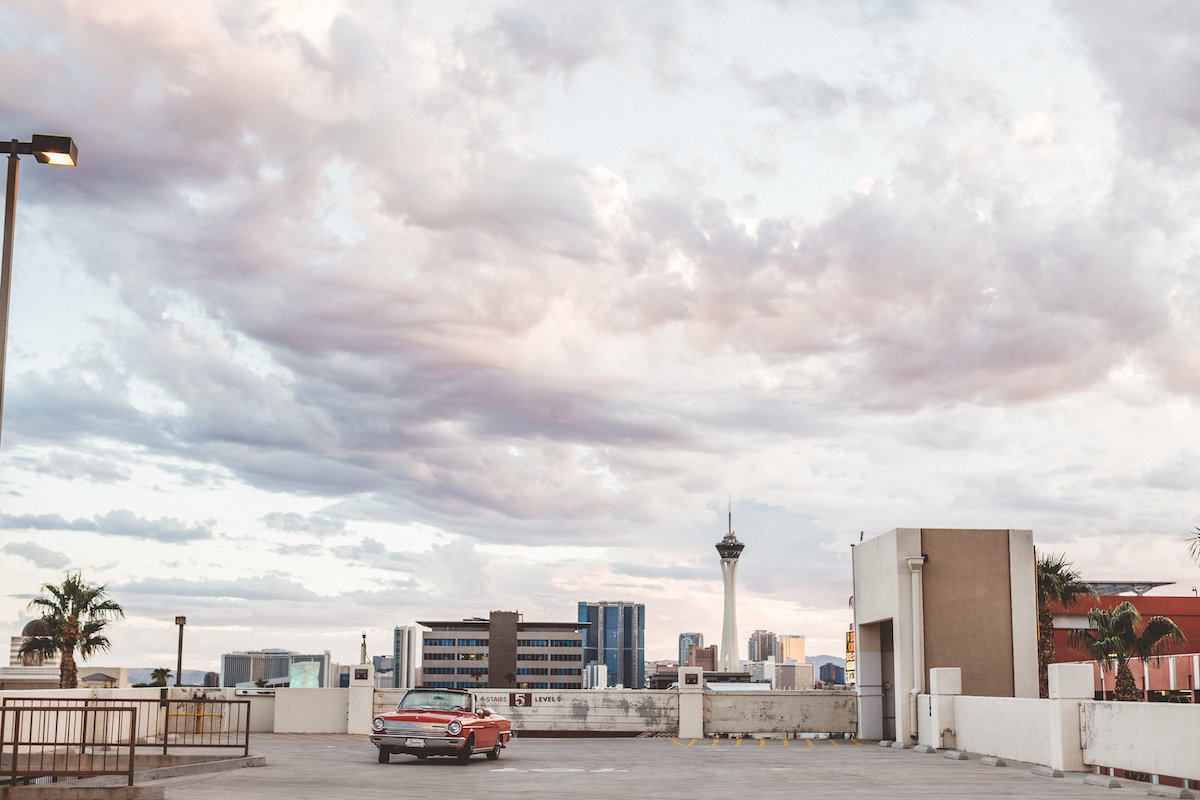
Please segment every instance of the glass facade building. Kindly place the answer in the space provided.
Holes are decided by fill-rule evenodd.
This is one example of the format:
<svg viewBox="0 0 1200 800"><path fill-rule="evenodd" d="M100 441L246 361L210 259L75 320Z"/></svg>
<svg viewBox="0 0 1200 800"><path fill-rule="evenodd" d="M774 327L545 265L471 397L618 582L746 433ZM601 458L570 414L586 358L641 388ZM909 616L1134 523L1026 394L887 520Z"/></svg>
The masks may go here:
<svg viewBox="0 0 1200 800"><path fill-rule="evenodd" d="M624 602L579 602L578 607L579 623L589 623L584 633L584 665L601 664L607 668L608 685L639 689L645 687L644 644L645 613L643 604Z"/></svg>

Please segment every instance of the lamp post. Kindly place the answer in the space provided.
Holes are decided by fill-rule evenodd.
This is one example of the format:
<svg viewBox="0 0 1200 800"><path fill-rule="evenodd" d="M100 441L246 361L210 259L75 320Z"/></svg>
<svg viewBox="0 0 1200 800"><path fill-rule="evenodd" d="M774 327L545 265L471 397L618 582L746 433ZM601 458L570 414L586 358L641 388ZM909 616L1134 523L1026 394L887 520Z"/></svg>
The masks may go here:
<svg viewBox="0 0 1200 800"><path fill-rule="evenodd" d="M0 144L0 153L8 152L7 178L4 223L2 264L0 268L0 424L2 424L3 412L5 364L10 291L13 235L20 155L33 155L38 162L64 166L75 166L77 162L77 147L70 136L34 134L29 142L20 142L16 139Z"/></svg>
<svg viewBox="0 0 1200 800"><path fill-rule="evenodd" d="M186 616L176 616L175 621L179 628L177 668L176 673L176 687L181 686L182 660L183 645L184 627L186 623Z"/></svg>

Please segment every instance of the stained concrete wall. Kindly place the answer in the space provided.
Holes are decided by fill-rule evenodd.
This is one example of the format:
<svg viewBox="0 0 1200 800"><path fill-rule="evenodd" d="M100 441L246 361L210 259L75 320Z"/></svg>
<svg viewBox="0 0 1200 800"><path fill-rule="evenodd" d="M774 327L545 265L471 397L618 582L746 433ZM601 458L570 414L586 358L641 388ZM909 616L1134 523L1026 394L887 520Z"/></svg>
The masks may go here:
<svg viewBox="0 0 1200 800"><path fill-rule="evenodd" d="M1082 704L1083 757L1086 764L1167 775L1200 782L1200 709L1191 704L1110 702L1086 701Z"/></svg>
<svg viewBox="0 0 1200 800"><path fill-rule="evenodd" d="M706 692L704 729L707 734L742 735L757 734L854 733L857 727L857 695L854 691L828 690L805 691L754 692L748 691L726 692Z"/></svg>
<svg viewBox="0 0 1200 800"><path fill-rule="evenodd" d="M497 692L491 689L474 692L479 702L512 721L514 730L519 732L591 734L596 735L634 735L645 732L676 734L679 730L679 691L577 690ZM853 733L856 728L857 697L853 691L707 691L703 692L703 734L795 734L808 732ZM404 694L404 690L375 690L375 713L393 709Z"/></svg>
<svg viewBox="0 0 1200 800"><path fill-rule="evenodd" d="M583 733L606 735L634 735L644 732L676 733L678 726L678 693L674 691L626 690L515 690L509 691L481 690L474 692L478 702L510 720L516 732ZM375 690L374 713L394 709L406 690Z"/></svg>

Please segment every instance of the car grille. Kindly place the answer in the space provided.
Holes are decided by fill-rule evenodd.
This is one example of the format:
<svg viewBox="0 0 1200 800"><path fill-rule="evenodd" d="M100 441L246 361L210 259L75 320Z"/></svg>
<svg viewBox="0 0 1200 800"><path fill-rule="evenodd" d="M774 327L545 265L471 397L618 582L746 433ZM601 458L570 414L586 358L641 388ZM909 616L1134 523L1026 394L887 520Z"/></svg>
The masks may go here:
<svg viewBox="0 0 1200 800"><path fill-rule="evenodd" d="M446 737L445 723L433 722L405 721L395 721L385 720L384 734L442 738Z"/></svg>

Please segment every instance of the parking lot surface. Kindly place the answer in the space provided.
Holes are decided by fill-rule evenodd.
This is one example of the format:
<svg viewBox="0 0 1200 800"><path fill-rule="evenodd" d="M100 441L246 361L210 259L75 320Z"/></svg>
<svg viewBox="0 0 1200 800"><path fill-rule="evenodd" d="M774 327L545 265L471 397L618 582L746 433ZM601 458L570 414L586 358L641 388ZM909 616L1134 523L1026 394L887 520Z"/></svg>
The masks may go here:
<svg viewBox="0 0 1200 800"><path fill-rule="evenodd" d="M477 755L464 767L452 759L393 756L390 765L377 764L375 748L361 735L268 734L252 737L251 754L266 756L267 766L165 779L148 784L164 786L167 798L335 798L456 797L529 798L533 796L562 796L577 800L593 798L694 797L823 798L1109 798L1145 796L1145 785L1131 784L1116 790L1084 784L1080 773L1053 779L1031 774L1029 765L983 766L977 758L952 762L939 753L924 754L878 747L875 743L850 740L790 740L566 739L516 738L496 762Z"/></svg>

